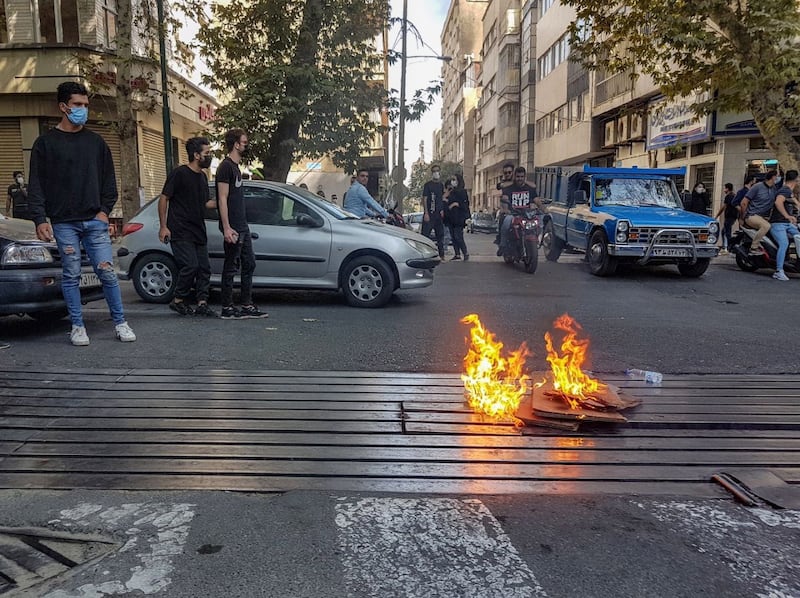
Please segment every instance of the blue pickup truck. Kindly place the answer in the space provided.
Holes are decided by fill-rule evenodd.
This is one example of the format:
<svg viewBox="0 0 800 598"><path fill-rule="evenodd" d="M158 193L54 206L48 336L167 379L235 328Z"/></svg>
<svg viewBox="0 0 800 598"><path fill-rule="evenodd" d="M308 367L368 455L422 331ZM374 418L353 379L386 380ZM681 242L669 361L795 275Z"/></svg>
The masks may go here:
<svg viewBox="0 0 800 598"><path fill-rule="evenodd" d="M712 258L718 255L719 225L715 219L684 210L672 177L685 174L682 169L598 168L587 166L581 167L540 167L535 169L534 175L539 195L550 204L544 220L543 245L545 256L549 261L557 261L565 247L584 251L592 274L599 276L612 276L620 264L640 265L676 264L681 274L688 277L699 277L706 271Z"/></svg>

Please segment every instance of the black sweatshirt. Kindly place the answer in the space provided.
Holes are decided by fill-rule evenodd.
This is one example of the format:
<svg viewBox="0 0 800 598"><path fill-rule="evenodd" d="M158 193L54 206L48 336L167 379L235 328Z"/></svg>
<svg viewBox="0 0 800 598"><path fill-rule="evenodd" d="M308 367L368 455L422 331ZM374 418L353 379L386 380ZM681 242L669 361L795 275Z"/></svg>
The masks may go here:
<svg viewBox="0 0 800 598"><path fill-rule="evenodd" d="M51 223L92 220L100 211L110 214L118 197L115 172L110 149L101 136L84 127L74 134L54 128L39 137L33 145L30 163L30 173L28 190L30 215L35 225L43 224L49 216Z"/></svg>

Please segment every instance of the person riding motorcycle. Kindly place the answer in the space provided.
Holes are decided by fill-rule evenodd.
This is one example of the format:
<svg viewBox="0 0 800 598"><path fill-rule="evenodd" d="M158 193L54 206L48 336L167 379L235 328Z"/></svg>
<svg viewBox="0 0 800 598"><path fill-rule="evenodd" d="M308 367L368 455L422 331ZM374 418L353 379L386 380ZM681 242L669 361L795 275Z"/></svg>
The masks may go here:
<svg viewBox="0 0 800 598"><path fill-rule="evenodd" d="M501 196L500 219L501 223L500 230L500 245L496 255L502 256L508 249L509 236L514 213L520 211L532 209L534 204L543 214L548 211L539 198L535 186L529 185L526 181L526 169L519 165L514 172L513 185L504 188Z"/></svg>

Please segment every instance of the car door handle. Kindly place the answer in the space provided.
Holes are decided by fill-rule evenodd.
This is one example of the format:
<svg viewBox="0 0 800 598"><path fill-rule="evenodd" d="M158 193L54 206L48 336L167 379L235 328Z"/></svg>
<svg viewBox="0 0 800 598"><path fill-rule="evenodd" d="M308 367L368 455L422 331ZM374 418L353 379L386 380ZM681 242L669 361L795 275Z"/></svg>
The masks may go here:
<svg viewBox="0 0 800 598"><path fill-rule="evenodd" d="M252 239L258 239L259 237L258 233L252 232L251 231L251 235L250 235Z"/></svg>

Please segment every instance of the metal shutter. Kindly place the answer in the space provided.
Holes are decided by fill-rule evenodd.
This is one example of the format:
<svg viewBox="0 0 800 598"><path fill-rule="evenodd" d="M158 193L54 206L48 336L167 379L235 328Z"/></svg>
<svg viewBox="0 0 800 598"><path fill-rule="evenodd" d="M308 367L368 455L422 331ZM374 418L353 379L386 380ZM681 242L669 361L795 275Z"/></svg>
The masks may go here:
<svg viewBox="0 0 800 598"><path fill-rule="evenodd" d="M18 118L0 118L0 188L2 188L2 198L0 212L4 210L5 206L6 192L7 187L12 184L12 173L18 170L24 172L24 162L22 148L22 140ZM28 173L25 172L25 180L28 181Z"/></svg>
<svg viewBox="0 0 800 598"><path fill-rule="evenodd" d="M146 129L142 129L143 136L142 141L143 153L142 160L141 177L142 185L145 190L145 199L148 201L160 194L167 177L164 152L164 139L162 133Z"/></svg>
<svg viewBox="0 0 800 598"><path fill-rule="evenodd" d="M113 126L105 124L89 123L86 128L100 135L106 142L111 152L116 176L118 194L120 191L120 178L119 174L122 167L121 156L121 144L119 136ZM122 209L121 202L118 200L110 217L118 218L122 218Z"/></svg>

